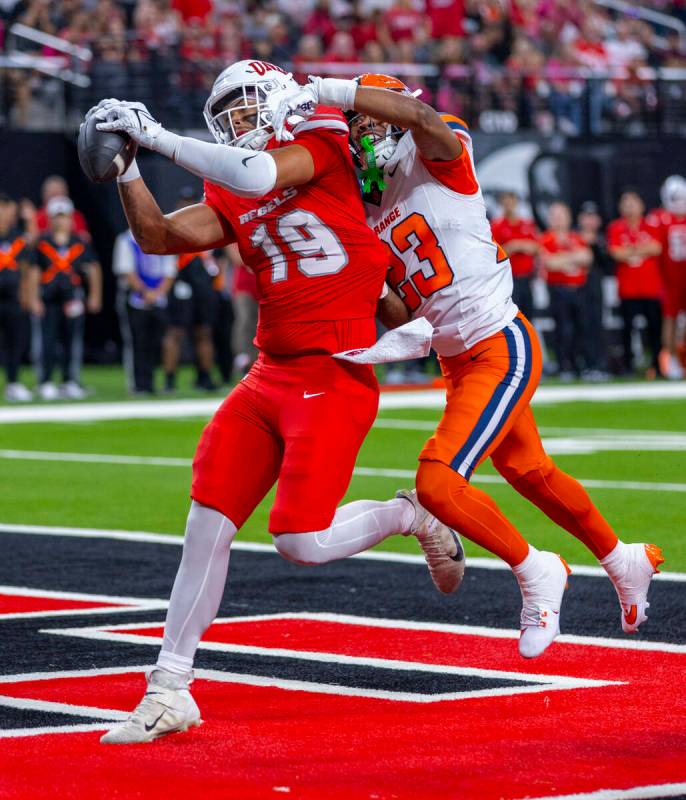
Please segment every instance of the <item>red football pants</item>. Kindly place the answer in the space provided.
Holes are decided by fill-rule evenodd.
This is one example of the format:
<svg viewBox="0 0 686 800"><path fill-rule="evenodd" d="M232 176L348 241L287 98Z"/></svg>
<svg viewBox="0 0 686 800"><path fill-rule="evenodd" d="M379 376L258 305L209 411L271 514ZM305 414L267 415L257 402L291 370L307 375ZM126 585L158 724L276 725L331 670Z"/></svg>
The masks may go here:
<svg viewBox="0 0 686 800"><path fill-rule="evenodd" d="M278 479L276 498L270 514L269 531L273 533L318 531L328 527L348 487L359 449L376 416L378 404L378 385L371 366L350 364L325 355L278 357L261 354L256 364L222 404L202 434L193 463L192 499L222 512L239 529Z"/></svg>

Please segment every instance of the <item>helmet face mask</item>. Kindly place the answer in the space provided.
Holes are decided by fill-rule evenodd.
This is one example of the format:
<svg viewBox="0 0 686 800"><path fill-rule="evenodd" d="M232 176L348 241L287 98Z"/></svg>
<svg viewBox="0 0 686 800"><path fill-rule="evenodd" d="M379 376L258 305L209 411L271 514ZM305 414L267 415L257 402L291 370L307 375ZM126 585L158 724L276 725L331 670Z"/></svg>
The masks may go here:
<svg viewBox="0 0 686 800"><path fill-rule="evenodd" d="M222 72L216 80L204 109L204 115L208 128L218 143L253 150L263 150L273 135L271 124L271 112L268 106L268 95L287 86L297 86L290 75L277 66L265 62L243 61L233 65Z"/></svg>
<svg viewBox="0 0 686 800"><path fill-rule="evenodd" d="M374 167L382 170L393 156L401 137L406 132L403 128L376 120L364 114L352 112L347 115L350 132L349 142L354 161L363 171ZM366 88L374 88L398 92L405 95L416 97L420 91L413 92L399 79L383 74L363 74L356 79L359 86ZM375 165L368 164L368 151L362 145L362 137L367 137L373 149Z"/></svg>
<svg viewBox="0 0 686 800"><path fill-rule="evenodd" d="M362 138L367 137L373 149L376 166L382 169L392 157L396 149L401 136L405 131L397 126L382 122L362 114L357 114L350 118L348 122L350 129L350 148L356 163L362 170L373 166L368 163L367 151L362 147Z"/></svg>

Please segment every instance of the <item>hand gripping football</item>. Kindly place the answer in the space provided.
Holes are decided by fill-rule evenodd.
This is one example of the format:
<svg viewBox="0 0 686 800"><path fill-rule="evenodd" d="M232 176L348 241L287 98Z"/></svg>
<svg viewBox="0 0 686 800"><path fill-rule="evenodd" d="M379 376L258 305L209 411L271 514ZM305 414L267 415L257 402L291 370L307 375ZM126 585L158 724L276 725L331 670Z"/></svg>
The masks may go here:
<svg viewBox="0 0 686 800"><path fill-rule="evenodd" d="M96 126L100 121L93 115L80 127L77 146L79 161L84 172L90 180L96 183L105 183L115 179L126 171L135 157L138 145L128 134L121 132L111 132L99 131Z"/></svg>

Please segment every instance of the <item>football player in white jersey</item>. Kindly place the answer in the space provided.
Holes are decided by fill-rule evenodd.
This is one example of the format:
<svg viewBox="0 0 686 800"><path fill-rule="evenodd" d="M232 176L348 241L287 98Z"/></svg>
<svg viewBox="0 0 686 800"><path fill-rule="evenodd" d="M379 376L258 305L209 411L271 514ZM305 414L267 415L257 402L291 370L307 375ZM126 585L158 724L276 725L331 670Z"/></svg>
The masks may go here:
<svg viewBox="0 0 686 800"><path fill-rule="evenodd" d="M288 139L290 123L311 113L319 102L344 110L351 128L350 143L361 172L368 221L389 250L388 282L397 294L389 297L386 313L398 325L415 316L425 316L434 327L433 345L438 354L447 389L447 403L437 429L421 452L416 488L422 504L443 522L509 563L522 592L520 654L531 658L543 652L559 632L559 612L569 570L561 557L531 547L488 495L470 484L472 473L488 456L504 478L520 493L587 546L605 568L618 593L623 631L631 634L646 618L648 586L663 559L658 546L622 543L577 480L561 471L544 451L530 405L541 375L541 350L535 331L513 302L511 269L506 253L494 242L474 167L471 136L463 120L440 113L418 100L400 80L386 75L364 75L354 80L311 78L309 85L282 93L271 121L279 139Z"/></svg>

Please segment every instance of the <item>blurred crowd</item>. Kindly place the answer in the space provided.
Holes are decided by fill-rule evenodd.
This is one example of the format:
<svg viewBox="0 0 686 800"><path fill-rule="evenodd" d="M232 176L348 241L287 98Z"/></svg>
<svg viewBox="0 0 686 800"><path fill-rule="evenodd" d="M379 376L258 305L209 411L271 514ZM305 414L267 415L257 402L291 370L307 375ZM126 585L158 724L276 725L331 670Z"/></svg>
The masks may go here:
<svg viewBox="0 0 686 800"><path fill-rule="evenodd" d="M546 374L563 380L604 381L612 374L677 379L684 378L684 318L686 314L686 179L674 175L662 186L662 207L648 212L638 191L627 187L618 199L618 217L605 224L594 201L582 203L575 220L569 206L559 201L549 205L545 231L523 212L521 200L511 191L499 195L499 214L491 220L494 237L506 250L512 265L515 302L534 323L547 344ZM257 322L257 293L254 275L243 265L235 245L217 251L162 257L143 253L127 229L116 238L111 265L118 284L116 303L129 392L138 395L176 392L179 361L195 364L195 389L212 391L244 375L257 355L252 342ZM37 399L79 399L87 394L80 381L85 317L102 311L102 275L83 214L73 206L64 178L52 175L43 182L41 208L0 193L0 357L6 374L5 397L11 401L30 401L35 394L20 381L20 368L29 353L36 373ZM429 382L436 371L430 360L391 366L384 375L388 383ZM181 191L176 208L200 201L190 187Z"/></svg>
<svg viewBox="0 0 686 800"><path fill-rule="evenodd" d="M43 182L41 208L0 192L0 362L5 372L5 398L10 401L81 399L88 393L80 381L86 316L102 313L102 273L83 214L72 204L65 179L52 175ZM194 388L211 392L245 374L257 355L252 341L257 323L257 295L255 278L242 264L235 245L219 251L171 256L156 256L143 253L127 230L116 238L111 266L118 283L116 302L128 389L133 396L176 391L178 366L183 359L195 364ZM35 393L19 379L23 362L30 360L35 372ZM192 189L183 189L176 207L199 201Z"/></svg>
<svg viewBox="0 0 686 800"><path fill-rule="evenodd" d="M145 101L171 125L182 127L200 126L199 113L215 75L227 64L245 58L268 60L290 68L303 81L310 70L356 74L358 64L390 64L416 88L423 88L426 100L478 124L481 111L511 115L519 128L599 133L611 126L638 124L659 105L660 88L641 71L646 67L686 68L686 51L677 29L645 20L640 9L656 10L677 22L686 22L686 0L647 0L620 13L588 0L265 0L4 0L0 7L0 38L15 21L94 51L89 69L91 89L73 92L72 101L81 106L107 95ZM55 118L55 96L47 107L42 93L53 91L34 73L13 70L9 75L10 122L15 125L44 128ZM663 97L678 109L685 98L683 77ZM58 58L57 50L23 42L20 47Z"/></svg>

